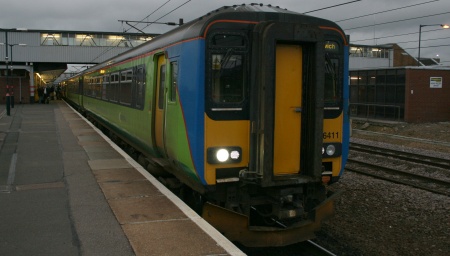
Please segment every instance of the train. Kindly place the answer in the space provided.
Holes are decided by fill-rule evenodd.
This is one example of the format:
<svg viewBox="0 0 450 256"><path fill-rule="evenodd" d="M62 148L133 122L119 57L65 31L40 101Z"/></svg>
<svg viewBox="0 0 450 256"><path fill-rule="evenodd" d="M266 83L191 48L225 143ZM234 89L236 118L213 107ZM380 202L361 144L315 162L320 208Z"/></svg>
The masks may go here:
<svg viewBox="0 0 450 256"><path fill-rule="evenodd" d="M117 141L150 172L173 190L205 219L230 240L246 246L283 246L311 239L324 221L334 215L334 199L340 194L329 189L330 185L339 181L347 161L350 132L348 107L349 99L348 74L349 38L339 26L331 21L294 12L277 6L257 4L243 4L223 7L184 24L145 43L82 72L61 82L65 95L65 100Z"/></svg>

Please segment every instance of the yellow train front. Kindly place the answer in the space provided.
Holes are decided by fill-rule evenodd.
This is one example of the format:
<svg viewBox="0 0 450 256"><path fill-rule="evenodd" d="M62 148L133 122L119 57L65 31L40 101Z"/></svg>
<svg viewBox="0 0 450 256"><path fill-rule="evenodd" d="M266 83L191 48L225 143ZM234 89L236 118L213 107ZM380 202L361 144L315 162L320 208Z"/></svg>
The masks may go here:
<svg viewBox="0 0 450 256"><path fill-rule="evenodd" d="M349 131L347 110L348 96L348 42L341 29L332 22L298 14L272 7L251 5L234 7L231 11L226 9L218 12L205 33L207 54L206 65L206 78L205 149L206 157L204 175L207 183L215 186L203 210L203 217L231 240L250 246L281 246L312 238L323 220L333 214L332 194L326 191L326 186L338 180L343 171L348 152Z"/></svg>

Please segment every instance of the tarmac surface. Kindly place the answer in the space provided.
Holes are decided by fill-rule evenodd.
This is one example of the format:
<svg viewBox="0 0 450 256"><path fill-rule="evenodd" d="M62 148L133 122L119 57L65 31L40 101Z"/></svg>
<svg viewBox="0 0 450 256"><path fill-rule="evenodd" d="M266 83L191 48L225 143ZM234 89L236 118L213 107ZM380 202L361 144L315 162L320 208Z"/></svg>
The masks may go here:
<svg viewBox="0 0 450 256"><path fill-rule="evenodd" d="M62 101L51 101L50 104L39 104L15 105L10 116L6 115L4 105L0 105L0 231L0 255L244 255L242 252L182 202L82 117Z"/></svg>

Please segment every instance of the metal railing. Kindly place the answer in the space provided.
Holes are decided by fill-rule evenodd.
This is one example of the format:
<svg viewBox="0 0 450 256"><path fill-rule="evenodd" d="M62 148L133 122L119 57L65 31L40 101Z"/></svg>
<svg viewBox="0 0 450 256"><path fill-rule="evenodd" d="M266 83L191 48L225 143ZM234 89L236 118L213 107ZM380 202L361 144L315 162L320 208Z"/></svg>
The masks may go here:
<svg viewBox="0 0 450 256"><path fill-rule="evenodd" d="M350 116L359 117L371 118L376 119L384 119L400 121L404 118L404 114L401 110L405 107L402 105L383 104L361 103L350 103ZM379 110L382 109L382 111Z"/></svg>

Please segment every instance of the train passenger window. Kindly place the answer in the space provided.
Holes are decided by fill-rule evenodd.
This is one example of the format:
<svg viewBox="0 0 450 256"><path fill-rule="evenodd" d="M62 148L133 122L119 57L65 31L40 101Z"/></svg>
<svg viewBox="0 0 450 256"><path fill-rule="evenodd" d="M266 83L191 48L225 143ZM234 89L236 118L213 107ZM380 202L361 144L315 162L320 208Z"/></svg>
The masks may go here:
<svg viewBox="0 0 450 256"><path fill-rule="evenodd" d="M342 83L341 78L339 75L341 67L340 66L340 47L338 43L334 41L325 41L325 74L324 95L324 99L325 107L338 107L341 102L341 95L342 91L341 86Z"/></svg>
<svg viewBox="0 0 450 256"><path fill-rule="evenodd" d="M326 53L325 76L325 85L324 89L325 93L324 98L325 103L330 102L334 102L337 98L338 97L337 93L337 73L339 69L338 68L338 60L336 59L331 59Z"/></svg>
<svg viewBox="0 0 450 256"><path fill-rule="evenodd" d="M159 109L163 109L164 107L164 94L165 76L165 65L161 65L160 70L160 85L158 98L158 107Z"/></svg>
<svg viewBox="0 0 450 256"><path fill-rule="evenodd" d="M124 70L126 71L121 71L120 76L120 93L119 95L120 99L119 99L121 104L127 105L131 105L132 93L132 82L133 74L132 70Z"/></svg>
<svg viewBox="0 0 450 256"><path fill-rule="evenodd" d="M248 87L249 55L250 53L248 36L246 32L233 30L220 30L210 33L207 39L208 58L206 66L207 70L206 93L206 111L209 117L215 120L243 120L248 118L249 112Z"/></svg>
<svg viewBox="0 0 450 256"><path fill-rule="evenodd" d="M232 54L230 50L225 54L212 54L212 100L216 103L238 103L243 101L244 97L244 83L243 79L244 75L243 62L243 55L236 54Z"/></svg>
<svg viewBox="0 0 450 256"><path fill-rule="evenodd" d="M103 100L107 100L108 99L107 96L107 92L109 85L110 77L109 75L105 75L103 78L102 89L102 96L101 96Z"/></svg>
<svg viewBox="0 0 450 256"><path fill-rule="evenodd" d="M110 83L108 87L107 88L107 98L111 101L117 102L118 100L118 95L117 91L119 86L119 74L117 73L113 74L111 74L110 79Z"/></svg>
<svg viewBox="0 0 450 256"><path fill-rule="evenodd" d="M170 102L176 102L176 95L178 80L178 63L176 62L172 62L170 63L171 67L171 79L170 96Z"/></svg>
<svg viewBox="0 0 450 256"><path fill-rule="evenodd" d="M96 98L101 98L102 92L102 77L97 77L96 80L95 88L96 94Z"/></svg>
<svg viewBox="0 0 450 256"><path fill-rule="evenodd" d="M140 109L143 107L145 92L145 76L144 67L138 67L136 73L136 85L135 83L136 89L136 108Z"/></svg>
<svg viewBox="0 0 450 256"><path fill-rule="evenodd" d="M89 79L86 77L85 76L83 81L84 87L83 94L85 95L89 95Z"/></svg>

